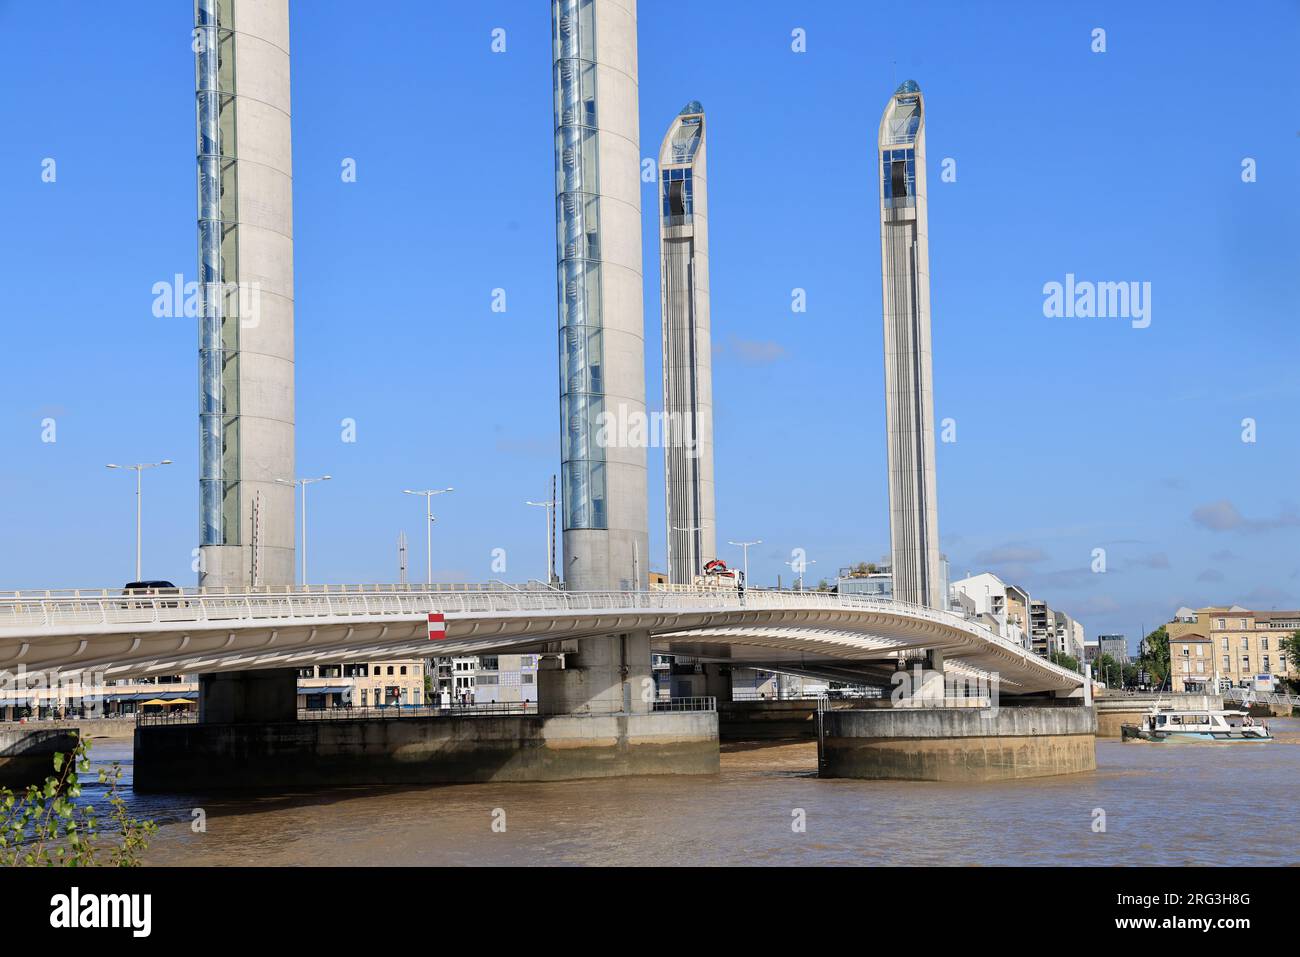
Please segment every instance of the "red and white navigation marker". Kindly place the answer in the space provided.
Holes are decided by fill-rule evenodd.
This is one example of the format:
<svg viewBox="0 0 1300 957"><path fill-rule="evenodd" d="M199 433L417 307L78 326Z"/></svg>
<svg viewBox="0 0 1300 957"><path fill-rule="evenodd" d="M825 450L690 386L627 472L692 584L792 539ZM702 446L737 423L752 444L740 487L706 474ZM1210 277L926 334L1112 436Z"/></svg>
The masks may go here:
<svg viewBox="0 0 1300 957"><path fill-rule="evenodd" d="M447 637L445 618L443 613L429 613L427 617L428 619L428 636L429 640L443 640Z"/></svg>

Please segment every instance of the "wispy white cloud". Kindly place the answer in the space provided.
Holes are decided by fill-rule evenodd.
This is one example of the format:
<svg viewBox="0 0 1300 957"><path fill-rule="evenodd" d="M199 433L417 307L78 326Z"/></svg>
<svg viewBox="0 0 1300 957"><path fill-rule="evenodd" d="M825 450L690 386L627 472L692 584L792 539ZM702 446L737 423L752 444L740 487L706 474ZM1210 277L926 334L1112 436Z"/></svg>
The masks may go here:
<svg viewBox="0 0 1300 957"><path fill-rule="evenodd" d="M975 559L976 563L988 565L1000 565L1034 563L1047 560L1048 556L1043 550L1035 547L1008 543L988 549L976 554Z"/></svg>
<svg viewBox="0 0 1300 957"><path fill-rule="evenodd" d="M1276 517L1257 519L1247 518L1228 498L1220 500L1196 507L1191 514L1192 521L1197 525L1215 532L1236 531L1259 532L1288 527L1300 527L1300 513L1293 509L1285 509Z"/></svg>

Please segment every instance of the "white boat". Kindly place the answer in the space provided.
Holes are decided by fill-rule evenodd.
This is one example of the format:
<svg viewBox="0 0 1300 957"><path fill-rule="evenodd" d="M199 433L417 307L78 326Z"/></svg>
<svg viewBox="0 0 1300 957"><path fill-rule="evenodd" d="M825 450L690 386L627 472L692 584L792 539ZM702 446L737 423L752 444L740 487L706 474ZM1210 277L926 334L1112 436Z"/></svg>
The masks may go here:
<svg viewBox="0 0 1300 957"><path fill-rule="evenodd" d="M1122 725L1122 741L1137 741L1185 743L1259 743L1273 740L1267 725L1258 722L1245 711L1225 710L1178 710L1158 705L1142 717L1139 725Z"/></svg>

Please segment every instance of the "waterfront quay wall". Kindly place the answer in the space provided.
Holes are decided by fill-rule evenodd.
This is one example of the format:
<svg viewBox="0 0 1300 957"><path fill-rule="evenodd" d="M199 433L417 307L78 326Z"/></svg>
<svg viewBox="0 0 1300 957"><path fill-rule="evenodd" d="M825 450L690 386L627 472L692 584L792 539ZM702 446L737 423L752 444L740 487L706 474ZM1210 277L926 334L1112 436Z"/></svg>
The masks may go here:
<svg viewBox="0 0 1300 957"><path fill-rule="evenodd" d="M819 773L821 777L969 782L978 782L1077 773L1095 770L1096 713L1092 707L1025 707L989 709L963 708L905 708L827 711L820 714Z"/></svg>
<svg viewBox="0 0 1300 957"><path fill-rule="evenodd" d="M489 782L551 781L631 775L710 774L719 771L718 722L716 711L605 715L424 717L290 721L254 724L201 724L141 725L135 732L134 786L139 792Z"/></svg>
<svg viewBox="0 0 1300 957"><path fill-rule="evenodd" d="M84 738L132 739L137 722L134 716L128 717L44 720L22 722L18 721L0 722L0 733L9 732L29 732L35 730L54 730L75 731Z"/></svg>

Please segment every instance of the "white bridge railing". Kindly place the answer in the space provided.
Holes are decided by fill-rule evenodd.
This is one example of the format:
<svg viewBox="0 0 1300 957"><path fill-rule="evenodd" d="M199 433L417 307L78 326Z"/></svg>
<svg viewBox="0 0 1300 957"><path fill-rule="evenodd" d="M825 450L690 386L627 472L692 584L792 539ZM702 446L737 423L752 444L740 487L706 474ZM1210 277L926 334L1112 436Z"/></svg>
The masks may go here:
<svg viewBox="0 0 1300 957"><path fill-rule="evenodd" d="M1253 702L1295 708L1300 706L1300 696L1235 687L1223 690L1222 694L1225 699L1245 703Z"/></svg>
<svg viewBox="0 0 1300 957"><path fill-rule="evenodd" d="M491 582L479 584L435 585L331 585L243 591L179 588L152 593L129 593L106 589L0 593L0 638L5 630L33 630L76 627L93 629L127 625L216 622L247 623L256 621L389 616L412 618L435 612L456 615L567 613L623 611L673 613L772 610L802 610L816 613L841 608L930 621L959 630L1049 669L1082 680L1080 676L1047 661L980 624L946 612L896 600L815 592L718 589L586 592L563 591L538 582L519 585Z"/></svg>
<svg viewBox="0 0 1300 957"><path fill-rule="evenodd" d="M0 627L169 623L350 616L416 616L434 611L449 614L609 611L613 610L668 611L751 609L820 609L844 607L898 614L952 624L972 624L956 616L903 602L811 592L712 589L657 591L569 592L552 588L496 585L476 586L324 586L239 593L216 590L177 589L155 594L132 594L84 590L0 596Z"/></svg>

